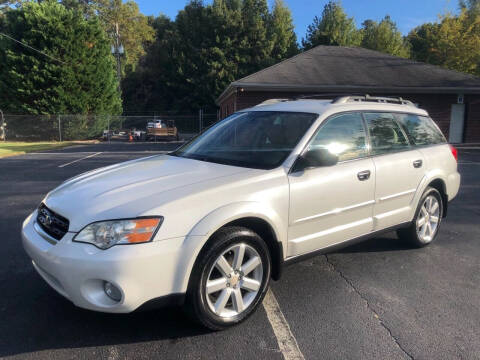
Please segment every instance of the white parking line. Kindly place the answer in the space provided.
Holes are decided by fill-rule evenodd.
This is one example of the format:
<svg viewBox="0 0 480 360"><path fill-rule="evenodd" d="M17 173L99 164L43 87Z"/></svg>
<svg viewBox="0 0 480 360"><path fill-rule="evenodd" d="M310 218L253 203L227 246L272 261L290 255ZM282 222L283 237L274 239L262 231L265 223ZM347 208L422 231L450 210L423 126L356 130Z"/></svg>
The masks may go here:
<svg viewBox="0 0 480 360"><path fill-rule="evenodd" d="M304 360L304 357L298 346L298 344L294 336L291 331L289 326L272 291L269 289L266 294L263 303L267 316L276 337L280 349L285 360Z"/></svg>
<svg viewBox="0 0 480 360"><path fill-rule="evenodd" d="M69 165L80 161L85 159L93 157L102 153L103 152L99 152L92 154L76 160L57 166L60 168L62 168Z"/></svg>

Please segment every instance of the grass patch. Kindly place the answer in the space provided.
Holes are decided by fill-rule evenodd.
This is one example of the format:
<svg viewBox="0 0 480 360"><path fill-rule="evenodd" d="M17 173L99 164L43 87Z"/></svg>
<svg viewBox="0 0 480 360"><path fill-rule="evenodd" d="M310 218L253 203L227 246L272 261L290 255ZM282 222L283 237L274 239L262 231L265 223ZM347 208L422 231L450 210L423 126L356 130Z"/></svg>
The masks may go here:
<svg viewBox="0 0 480 360"><path fill-rule="evenodd" d="M0 141L0 158L3 157L24 154L30 152L50 150L52 149L61 148L72 145L72 142L11 142L7 141L7 142Z"/></svg>

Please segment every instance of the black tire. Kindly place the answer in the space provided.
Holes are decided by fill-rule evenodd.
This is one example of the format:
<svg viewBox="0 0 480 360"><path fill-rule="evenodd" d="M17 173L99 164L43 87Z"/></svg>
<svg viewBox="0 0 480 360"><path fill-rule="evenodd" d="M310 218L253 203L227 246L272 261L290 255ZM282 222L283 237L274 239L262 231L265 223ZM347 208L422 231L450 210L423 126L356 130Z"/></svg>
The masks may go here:
<svg viewBox="0 0 480 360"><path fill-rule="evenodd" d="M243 321L251 315L262 301L268 288L271 272L271 260L267 245L260 236L248 228L234 226L222 228L215 233L204 248L200 253L193 268L189 283L185 307L187 314L194 320L206 327L212 330L222 330L235 325ZM218 257L234 245L242 243L246 244L253 248L258 254L262 260L263 270L262 278L260 287L254 299L244 311L232 317L222 317L214 313L209 307L205 290L207 281L210 274L210 270L214 265Z"/></svg>
<svg viewBox="0 0 480 360"><path fill-rule="evenodd" d="M441 195L438 190L432 187L427 187L422 196L417 206L416 212L414 217L411 223L408 227L397 230L397 234L399 238L408 242L414 247L420 248L426 246L430 244L435 240L438 235L443 215L443 199ZM417 231L417 220L422 216L421 211L425 201L429 196L434 196L438 202L439 206L438 222L433 235L430 240L427 241L422 239L419 235Z"/></svg>

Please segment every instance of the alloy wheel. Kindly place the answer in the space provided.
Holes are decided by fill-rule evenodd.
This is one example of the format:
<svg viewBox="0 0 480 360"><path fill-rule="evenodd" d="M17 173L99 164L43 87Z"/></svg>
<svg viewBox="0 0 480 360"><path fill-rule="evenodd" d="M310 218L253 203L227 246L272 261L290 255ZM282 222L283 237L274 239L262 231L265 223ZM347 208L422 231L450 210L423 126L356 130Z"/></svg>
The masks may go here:
<svg viewBox="0 0 480 360"><path fill-rule="evenodd" d="M239 243L230 247L221 254L215 261L211 267L204 289L208 305L211 311L218 316L225 318L230 318L236 316L246 310L253 302L261 288L264 268L261 257L257 251L249 245L244 243Z"/></svg>
<svg viewBox="0 0 480 360"><path fill-rule="evenodd" d="M416 227L417 235L420 240L425 243L432 241L437 230L440 220L440 207L438 199L434 195L430 195L426 197L417 217L416 223Z"/></svg>

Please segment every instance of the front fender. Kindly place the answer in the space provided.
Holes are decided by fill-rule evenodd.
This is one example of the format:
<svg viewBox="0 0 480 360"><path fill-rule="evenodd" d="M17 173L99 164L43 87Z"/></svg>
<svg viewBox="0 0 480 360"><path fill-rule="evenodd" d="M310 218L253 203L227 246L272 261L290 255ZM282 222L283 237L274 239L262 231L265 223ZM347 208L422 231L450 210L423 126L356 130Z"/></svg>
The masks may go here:
<svg viewBox="0 0 480 360"><path fill-rule="evenodd" d="M287 232L285 226L287 223L275 210L261 203L253 201L246 201L226 205L212 211L199 221L191 230L185 238L182 248L182 253L187 255L178 264L175 283L180 285L176 292L186 292L188 287L188 283L192 269L201 250L212 234L217 230L226 224L238 219L249 217L254 217L259 218L265 221L270 225L274 232L278 241L282 243L284 249L286 249L286 236Z"/></svg>

